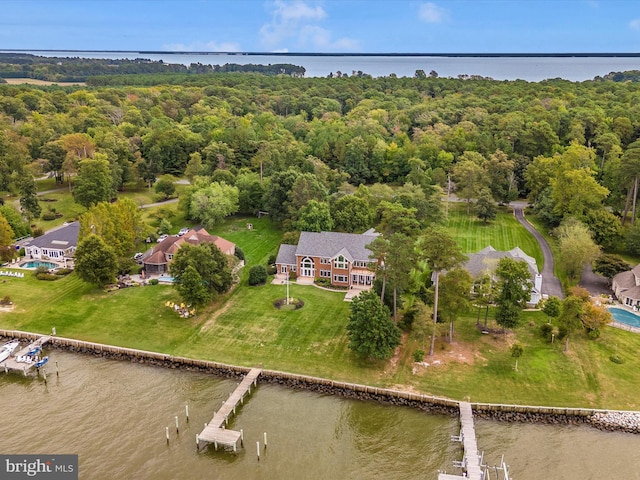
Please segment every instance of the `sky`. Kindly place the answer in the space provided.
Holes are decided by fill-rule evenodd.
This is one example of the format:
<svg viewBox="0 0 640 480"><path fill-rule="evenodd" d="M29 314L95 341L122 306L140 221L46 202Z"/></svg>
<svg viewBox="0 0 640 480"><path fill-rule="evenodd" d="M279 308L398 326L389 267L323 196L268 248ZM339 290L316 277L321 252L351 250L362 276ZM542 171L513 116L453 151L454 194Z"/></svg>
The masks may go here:
<svg viewBox="0 0 640 480"><path fill-rule="evenodd" d="M439 0L429 1L407 0L46 0L0 0L0 50L22 49L29 50L214 51L222 52L431 53L640 53L640 0Z"/></svg>

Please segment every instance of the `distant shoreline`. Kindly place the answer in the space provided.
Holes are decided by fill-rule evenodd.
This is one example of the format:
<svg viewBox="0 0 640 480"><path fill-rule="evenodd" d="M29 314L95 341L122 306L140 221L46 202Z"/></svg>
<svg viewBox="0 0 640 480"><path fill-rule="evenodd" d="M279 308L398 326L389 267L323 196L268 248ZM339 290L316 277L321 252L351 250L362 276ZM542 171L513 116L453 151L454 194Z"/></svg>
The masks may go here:
<svg viewBox="0 0 640 480"><path fill-rule="evenodd" d="M633 53L629 52L579 53L574 52L556 53L457 53L453 52L445 53L419 53L399 52L377 53L336 53L302 52L222 52L200 51L124 50L81 50L71 49L67 50L61 49L0 49L0 53L86 53L114 54L121 53L125 54L156 55L168 54L173 55L209 55L214 56L219 55L242 56L285 56L294 57L299 56L316 57L440 57L463 58L605 58L609 57L634 58L640 58L640 52Z"/></svg>

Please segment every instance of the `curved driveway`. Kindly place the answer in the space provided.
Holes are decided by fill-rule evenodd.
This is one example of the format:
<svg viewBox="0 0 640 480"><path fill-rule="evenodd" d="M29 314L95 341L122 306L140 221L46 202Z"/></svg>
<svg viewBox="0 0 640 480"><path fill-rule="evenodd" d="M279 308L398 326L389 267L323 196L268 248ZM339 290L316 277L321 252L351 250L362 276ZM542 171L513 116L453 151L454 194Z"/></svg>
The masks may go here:
<svg viewBox="0 0 640 480"><path fill-rule="evenodd" d="M552 252L548 243L544 237L525 219L523 210L526 205L524 202L511 202L510 205L514 210L515 217L536 239L542 249L544 260L544 266L541 273L543 278L542 285L542 294L556 297L563 299L564 295L561 283L554 273L554 258Z"/></svg>

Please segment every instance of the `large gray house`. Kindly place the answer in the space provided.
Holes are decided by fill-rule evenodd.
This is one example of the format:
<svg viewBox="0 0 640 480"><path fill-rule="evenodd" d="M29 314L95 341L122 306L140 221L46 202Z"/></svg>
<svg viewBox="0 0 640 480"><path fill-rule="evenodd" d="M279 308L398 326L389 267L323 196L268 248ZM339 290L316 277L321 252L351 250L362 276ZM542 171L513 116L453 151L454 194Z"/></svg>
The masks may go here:
<svg viewBox="0 0 640 480"><path fill-rule="evenodd" d="M26 241L21 244L25 249L25 258L32 259L54 260L63 261L63 259L73 257L77 246L80 226L78 221L62 226L62 227L48 232L41 236Z"/></svg>
<svg viewBox="0 0 640 480"><path fill-rule="evenodd" d="M474 279L478 279L487 273L493 277L499 261L503 258L510 258L519 261L523 261L527 264L533 286L531 290L530 298L528 304L533 305L537 305L542 298L541 287L542 289L542 275L539 273L535 259L525 253L518 247L508 251L498 251L491 246L489 246L476 253L468 254L468 260L463 268L469 272Z"/></svg>
<svg viewBox="0 0 640 480"><path fill-rule="evenodd" d="M379 235L375 231L370 230L362 234L357 234L334 232L301 232L298 245L281 244L276 261L277 272L281 274L296 273L299 280L312 281L317 278L325 278L330 279L332 285L341 286L371 286L375 277L371 264L376 262L371 258L372 252L366 247Z"/></svg>

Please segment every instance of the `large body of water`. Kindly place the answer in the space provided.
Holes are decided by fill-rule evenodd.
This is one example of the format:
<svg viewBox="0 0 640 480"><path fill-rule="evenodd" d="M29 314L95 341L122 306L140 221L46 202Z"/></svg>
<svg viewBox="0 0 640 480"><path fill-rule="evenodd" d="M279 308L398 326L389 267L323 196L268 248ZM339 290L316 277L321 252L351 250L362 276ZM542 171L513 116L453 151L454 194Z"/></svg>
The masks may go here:
<svg viewBox="0 0 640 480"><path fill-rule="evenodd" d="M438 468L454 472L451 461L462 458L460 445L450 442L450 435L458 433L458 421L454 418L428 415L416 410L262 385L250 395L229 427L245 431L245 447L236 454L208 449L200 453L196 451L195 436L236 386L238 382L202 374L127 363L55 351L49 355L60 364L60 377L56 379L54 367L50 361L48 386L40 379L26 379L19 376L0 374L0 397L2 406L0 454L79 454L80 479L265 479L436 479ZM503 453L515 480L563 479L582 480L609 478L640 479L640 436L601 432L586 426L568 427L477 421L478 444L490 464L498 463ZM263 431L268 433L268 448L258 462L255 451L256 441L262 441ZM177 414L180 422L180 434L175 433L174 418ZM185 423L185 404L189 404L190 422ZM165 441L165 427L170 427L170 444Z"/></svg>
<svg viewBox="0 0 640 480"><path fill-rule="evenodd" d="M245 64L270 64L287 63L305 67L307 77L325 77L331 73L341 72L350 75L354 72L361 71L376 77L394 74L400 77L412 77L419 68L427 73L434 69L441 77L456 77L460 75L478 75L499 80L516 80L539 81L552 78L561 78L573 81L585 81L617 71L640 70L640 56L569 56L565 57L549 56L525 56L469 57L406 55L399 56L315 55L284 55L189 53L106 52L58 51L31 51L21 52L45 56L103 58L115 59L124 58L142 58L171 63L188 65L192 63L223 65L228 63Z"/></svg>

